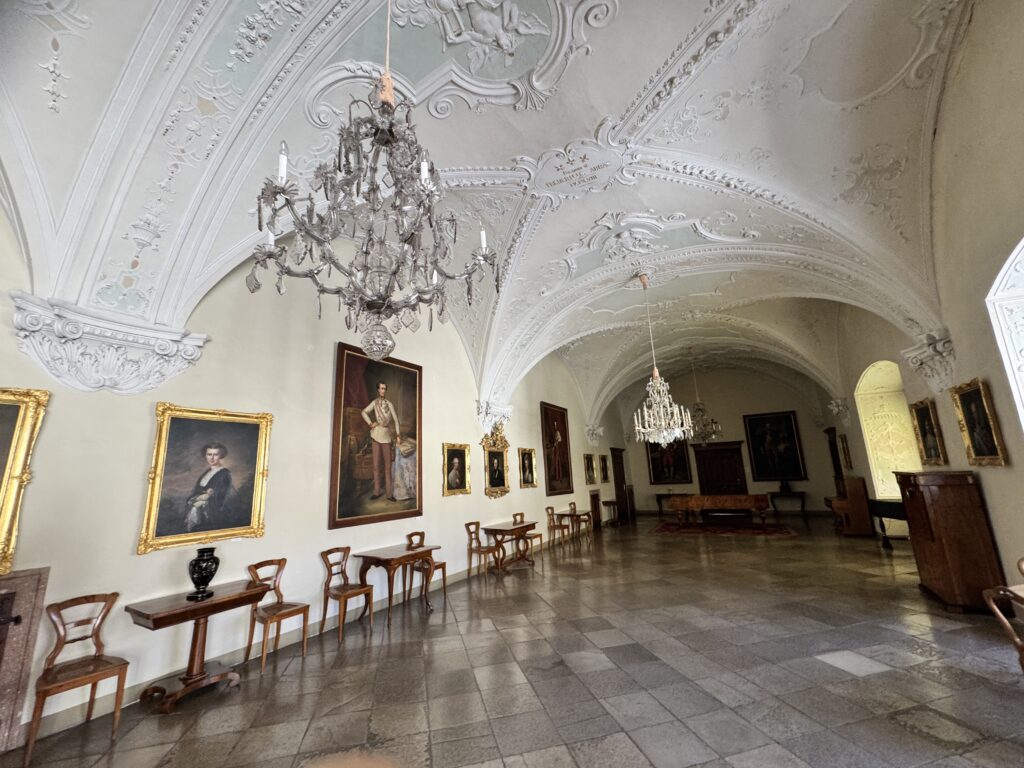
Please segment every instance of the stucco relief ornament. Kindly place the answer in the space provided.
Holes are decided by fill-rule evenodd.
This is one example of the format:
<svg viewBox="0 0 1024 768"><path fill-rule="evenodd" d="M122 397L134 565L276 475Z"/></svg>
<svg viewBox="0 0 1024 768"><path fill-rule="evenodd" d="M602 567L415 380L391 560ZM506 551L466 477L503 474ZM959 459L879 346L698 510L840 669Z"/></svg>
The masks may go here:
<svg viewBox="0 0 1024 768"><path fill-rule="evenodd" d="M477 412L478 418L485 431L489 433L498 425L504 425L509 423L514 409L511 405L484 400L481 400L477 402Z"/></svg>
<svg viewBox="0 0 1024 768"><path fill-rule="evenodd" d="M848 402L846 398L834 398L828 402L828 407L833 416L845 425L849 425L850 421L850 410Z"/></svg>
<svg viewBox="0 0 1024 768"><path fill-rule="evenodd" d="M605 428L602 426L591 424L587 424L585 429L586 433L586 437L588 444L595 447L599 445L600 441L604 437Z"/></svg>
<svg viewBox="0 0 1024 768"><path fill-rule="evenodd" d="M918 344L903 351L903 356L914 370L925 378L932 391L939 395L953 385L953 362L955 358L955 352L952 340L944 328L931 333L926 333L921 336Z"/></svg>

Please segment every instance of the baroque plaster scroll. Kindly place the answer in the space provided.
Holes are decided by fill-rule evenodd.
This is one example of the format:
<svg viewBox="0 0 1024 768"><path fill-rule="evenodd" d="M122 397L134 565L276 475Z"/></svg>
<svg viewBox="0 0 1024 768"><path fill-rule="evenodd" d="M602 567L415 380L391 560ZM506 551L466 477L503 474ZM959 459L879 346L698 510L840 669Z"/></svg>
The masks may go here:
<svg viewBox="0 0 1024 768"><path fill-rule="evenodd" d="M849 169L833 168L833 178L843 187L836 198L852 205L864 205L871 213L882 213L893 232L904 242L910 241L905 232L905 219L902 208L902 197L901 180L910 163L909 155L897 153L890 145L879 144L851 158Z"/></svg>
<svg viewBox="0 0 1024 768"><path fill-rule="evenodd" d="M57 299L44 300L19 291L11 291L15 306L14 323L20 349L58 381L71 388L84 391L106 390L120 394L137 394L152 389L187 370L199 360L207 335L149 325L133 324Z"/></svg>
<svg viewBox="0 0 1024 768"><path fill-rule="evenodd" d="M587 424L585 428L586 432L586 437L588 444L594 447L598 446L605 433L605 427L595 424Z"/></svg>
<svg viewBox="0 0 1024 768"><path fill-rule="evenodd" d="M513 412L513 406L508 404L485 400L479 400L477 403L477 412L478 418L485 431L489 433L499 424L503 426L510 422Z"/></svg>
<svg viewBox="0 0 1024 768"><path fill-rule="evenodd" d="M847 398L833 398L827 404L830 411L835 418L842 422L842 425L849 426L850 422L850 408Z"/></svg>
<svg viewBox="0 0 1024 768"><path fill-rule="evenodd" d="M258 52L267 47L278 29L289 25L289 32L295 31L308 10L309 0L261 0L253 13L248 14L238 23L233 44L229 51L229 57L225 64L226 69L234 70L238 63L250 63Z"/></svg>
<svg viewBox="0 0 1024 768"><path fill-rule="evenodd" d="M209 11L213 0L199 0L193 4L192 11L181 30L164 64L163 70L167 71L188 47L192 39Z"/></svg>
<svg viewBox="0 0 1024 768"><path fill-rule="evenodd" d="M70 36L79 36L93 25L91 19L79 12L79 0L12 0L16 10L41 25L50 35L49 48L51 57L48 62L37 64L48 73L48 83L41 89L49 95L48 109L55 114L60 114L60 102L68 98L61 88L62 81L72 79L62 69L63 38Z"/></svg>
<svg viewBox="0 0 1024 768"><path fill-rule="evenodd" d="M940 394L953 385L953 362L955 358L955 351L953 343L946 329L939 329L932 332L923 334L919 338L919 343L901 352L912 369L924 377L934 393Z"/></svg>

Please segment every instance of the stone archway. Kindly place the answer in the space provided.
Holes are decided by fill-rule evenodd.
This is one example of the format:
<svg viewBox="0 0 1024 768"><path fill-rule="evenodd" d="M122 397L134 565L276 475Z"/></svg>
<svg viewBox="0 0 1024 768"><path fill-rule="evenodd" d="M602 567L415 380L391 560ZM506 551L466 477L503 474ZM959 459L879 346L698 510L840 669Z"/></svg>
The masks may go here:
<svg viewBox="0 0 1024 768"><path fill-rule="evenodd" d="M882 360L867 367L860 377L855 392L855 399L870 466L875 499L899 499L900 493L893 471L920 471L921 465L899 366L894 362Z"/></svg>

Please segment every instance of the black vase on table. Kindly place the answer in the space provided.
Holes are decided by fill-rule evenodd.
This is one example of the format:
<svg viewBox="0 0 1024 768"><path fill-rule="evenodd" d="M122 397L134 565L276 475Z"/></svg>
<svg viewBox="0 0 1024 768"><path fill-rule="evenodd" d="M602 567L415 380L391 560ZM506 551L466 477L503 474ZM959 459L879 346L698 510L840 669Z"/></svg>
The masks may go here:
<svg viewBox="0 0 1024 768"><path fill-rule="evenodd" d="M195 591L185 596L188 601L200 601L213 597L214 591L207 589L218 569L220 560L214 554L215 547L199 548L197 556L188 563L188 571L191 581L195 587Z"/></svg>

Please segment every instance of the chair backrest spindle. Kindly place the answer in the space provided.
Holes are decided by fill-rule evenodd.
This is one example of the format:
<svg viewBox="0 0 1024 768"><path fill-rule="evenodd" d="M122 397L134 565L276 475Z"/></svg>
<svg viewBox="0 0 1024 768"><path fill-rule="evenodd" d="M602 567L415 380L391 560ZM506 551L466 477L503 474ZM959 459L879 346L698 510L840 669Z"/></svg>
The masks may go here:
<svg viewBox="0 0 1024 768"><path fill-rule="evenodd" d="M44 670L51 669L65 646L69 644L86 640L91 640L94 646L94 656L103 656L104 646L101 635L103 625L112 607L119 597L119 592L104 594L97 594L77 597L47 605L46 610L47 615L54 627L57 636L54 648L44 661ZM96 616L74 619L65 619L64 613L82 605L101 605ZM68 638L68 631L79 627L89 627L89 633L78 637Z"/></svg>

